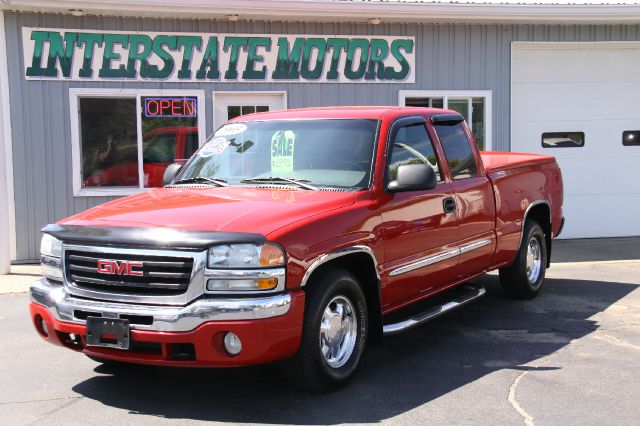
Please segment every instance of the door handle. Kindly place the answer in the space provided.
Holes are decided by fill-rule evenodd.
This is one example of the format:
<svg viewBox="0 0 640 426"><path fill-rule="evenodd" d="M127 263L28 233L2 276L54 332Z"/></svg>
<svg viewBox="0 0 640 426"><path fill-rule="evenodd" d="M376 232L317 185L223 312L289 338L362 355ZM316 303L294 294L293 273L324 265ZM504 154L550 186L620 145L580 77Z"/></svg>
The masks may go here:
<svg viewBox="0 0 640 426"><path fill-rule="evenodd" d="M455 211L456 209L456 202L454 198L452 197L448 197L443 200L443 208L445 213L451 213Z"/></svg>

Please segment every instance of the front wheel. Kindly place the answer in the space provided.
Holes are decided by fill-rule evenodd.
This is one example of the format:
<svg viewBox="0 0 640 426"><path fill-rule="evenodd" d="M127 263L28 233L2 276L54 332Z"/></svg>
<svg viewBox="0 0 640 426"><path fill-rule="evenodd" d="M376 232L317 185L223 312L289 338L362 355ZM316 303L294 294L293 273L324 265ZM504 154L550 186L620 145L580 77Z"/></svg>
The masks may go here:
<svg viewBox="0 0 640 426"><path fill-rule="evenodd" d="M368 330L367 305L361 288L354 276L344 270L330 270L320 278L311 283L307 289L305 315L300 347L296 355L283 362L283 369L289 381L295 386L309 390L325 392L340 387L347 383L356 370L365 346Z"/></svg>
<svg viewBox="0 0 640 426"><path fill-rule="evenodd" d="M514 263L508 267L500 269L499 273L501 286L504 292L511 297L521 299L532 299L539 293L543 285L545 276L547 261L547 250L544 232L538 223L534 221L527 221L525 227L521 244Z"/></svg>

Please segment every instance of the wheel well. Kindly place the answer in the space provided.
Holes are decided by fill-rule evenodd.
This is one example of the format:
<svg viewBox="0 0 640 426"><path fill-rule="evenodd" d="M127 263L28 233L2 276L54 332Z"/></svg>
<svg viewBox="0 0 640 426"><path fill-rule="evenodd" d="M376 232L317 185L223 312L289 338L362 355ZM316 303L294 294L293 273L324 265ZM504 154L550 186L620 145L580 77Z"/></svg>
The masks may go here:
<svg viewBox="0 0 640 426"><path fill-rule="evenodd" d="M545 239L547 251L547 267L551 266L550 265L552 241L551 243L552 226L551 221L550 210L549 206L545 203L541 203L531 208L527 215L526 220L535 220L542 228L545 235ZM523 225L524 228L524 222Z"/></svg>
<svg viewBox="0 0 640 426"><path fill-rule="evenodd" d="M360 284L366 299L369 319L369 344L378 344L382 343L382 320L380 300L380 283L376 271L375 263L369 254L365 253L352 253L331 260L323 264L313 271L308 281L310 285L314 277L321 276L328 269L333 268L345 270L353 274Z"/></svg>

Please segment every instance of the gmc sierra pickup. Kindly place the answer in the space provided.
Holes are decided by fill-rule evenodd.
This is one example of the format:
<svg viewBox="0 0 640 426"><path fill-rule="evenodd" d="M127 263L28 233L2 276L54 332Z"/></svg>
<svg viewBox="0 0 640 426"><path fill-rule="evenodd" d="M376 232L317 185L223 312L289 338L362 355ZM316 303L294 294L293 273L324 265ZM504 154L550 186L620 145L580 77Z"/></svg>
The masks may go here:
<svg viewBox="0 0 640 426"><path fill-rule="evenodd" d="M352 107L278 111L241 116L223 125L185 164L173 164L165 170L164 187L107 203L45 227L40 250L44 277L31 286L30 314L37 331L47 341L83 353L96 361L196 367L242 366L279 361L292 384L311 390L329 390L344 384L354 374L367 343L380 343L384 335L401 332L484 295L484 288L467 281L498 268L503 291L512 298L531 299L541 292L553 240L562 230L562 176L554 157L514 153L480 152L462 116L451 110L396 107Z"/></svg>

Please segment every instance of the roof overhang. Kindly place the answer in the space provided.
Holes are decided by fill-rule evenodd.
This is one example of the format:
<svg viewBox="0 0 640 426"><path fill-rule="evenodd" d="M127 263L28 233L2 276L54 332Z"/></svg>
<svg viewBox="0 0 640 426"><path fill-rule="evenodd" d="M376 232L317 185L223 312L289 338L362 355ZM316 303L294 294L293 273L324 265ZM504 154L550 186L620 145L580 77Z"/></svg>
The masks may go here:
<svg viewBox="0 0 640 426"><path fill-rule="evenodd" d="M58 13L69 13L74 9L88 15L217 19L225 19L229 15L237 15L240 20L338 22L358 22L365 23L372 18L381 18L384 23L400 22L405 23L441 22L478 23L640 23L640 3L615 4L597 4L593 2L571 3L561 0L551 3L540 0L538 4L530 0L514 2L487 0L481 3L465 2L437 2L394 0L353 1L335 0L235 0L231 1L193 0L173 1L163 0L45 0L0 0L0 10L7 10Z"/></svg>

